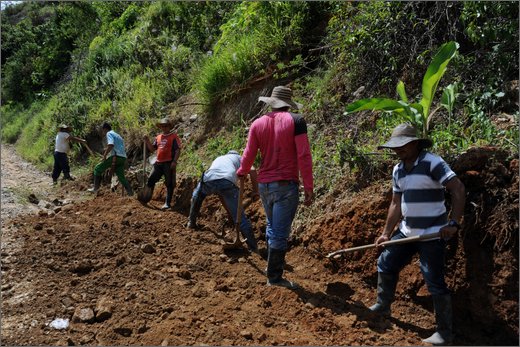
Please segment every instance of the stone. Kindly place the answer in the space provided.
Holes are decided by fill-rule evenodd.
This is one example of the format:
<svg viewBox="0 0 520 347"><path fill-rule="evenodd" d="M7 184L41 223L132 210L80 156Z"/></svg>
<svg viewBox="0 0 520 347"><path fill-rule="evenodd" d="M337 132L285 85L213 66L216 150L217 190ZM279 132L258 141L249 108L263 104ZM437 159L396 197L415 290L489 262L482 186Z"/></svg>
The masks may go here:
<svg viewBox="0 0 520 347"><path fill-rule="evenodd" d="M77 307L74 312L72 319L72 321L76 323L80 322L85 323L91 323L94 321L95 315L93 310L89 307Z"/></svg>
<svg viewBox="0 0 520 347"><path fill-rule="evenodd" d="M141 246L141 249L143 252L148 254L155 253L155 251L156 251L154 246L150 244L145 244Z"/></svg>
<svg viewBox="0 0 520 347"><path fill-rule="evenodd" d="M93 267L92 261L88 260L81 260L83 261L78 261L74 262L73 266L72 266L70 271L79 275L84 275L92 271Z"/></svg>
<svg viewBox="0 0 520 347"><path fill-rule="evenodd" d="M244 338L248 340L252 340L253 339L253 335L252 332L245 330L244 330L240 332L240 335Z"/></svg>
<svg viewBox="0 0 520 347"><path fill-rule="evenodd" d="M48 209L52 207L52 204L49 202L44 200L40 200L38 203L38 205L41 209L42 208Z"/></svg>
<svg viewBox="0 0 520 347"><path fill-rule="evenodd" d="M104 321L110 318L112 315L114 308L114 303L110 298L106 297L101 297L97 303L96 306L95 310L96 316L96 320L99 322Z"/></svg>
<svg viewBox="0 0 520 347"><path fill-rule="evenodd" d="M32 192L28 197L28 201L34 204L39 204L39 200Z"/></svg>
<svg viewBox="0 0 520 347"><path fill-rule="evenodd" d="M114 332L125 337L128 337L132 335L132 329L124 327L118 327L113 329Z"/></svg>
<svg viewBox="0 0 520 347"><path fill-rule="evenodd" d="M185 270L182 270L177 273L178 276L184 279L189 280L191 279L191 273L189 271Z"/></svg>
<svg viewBox="0 0 520 347"><path fill-rule="evenodd" d="M148 330L149 330L149 327L145 326L147 325L143 325L141 326L137 329L137 333L139 334L143 334L144 333Z"/></svg>
<svg viewBox="0 0 520 347"><path fill-rule="evenodd" d="M52 202L55 206L59 206L63 204L62 203L59 199L55 198Z"/></svg>

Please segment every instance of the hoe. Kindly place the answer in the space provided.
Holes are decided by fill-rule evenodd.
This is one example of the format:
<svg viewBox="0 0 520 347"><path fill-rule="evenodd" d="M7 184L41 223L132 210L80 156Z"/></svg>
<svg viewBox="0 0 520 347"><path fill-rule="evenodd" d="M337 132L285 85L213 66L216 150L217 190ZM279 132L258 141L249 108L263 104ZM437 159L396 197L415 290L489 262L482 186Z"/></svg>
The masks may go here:
<svg viewBox="0 0 520 347"><path fill-rule="evenodd" d="M141 190L137 193L137 198L141 203L146 204L151 200L152 196L152 191L146 184L146 142L143 142L143 181Z"/></svg>
<svg viewBox="0 0 520 347"><path fill-rule="evenodd" d="M382 246L392 245L399 244L407 243L417 241L427 240L435 238L440 237L440 233L436 231L436 233L424 235L413 236L401 239L385 241L380 244ZM328 254L326 257L330 259L334 259L339 258L342 254L349 253L360 250L365 250L371 248L376 247L375 243L371 244L355 247L344 249L339 250Z"/></svg>
<svg viewBox="0 0 520 347"><path fill-rule="evenodd" d="M237 211L235 227L236 234L233 242L228 242L223 244L223 249L226 250L239 249L243 247L243 242L247 241L241 238L240 227L242 219L243 206L242 201L243 203L244 187L244 179L239 177L239 197Z"/></svg>

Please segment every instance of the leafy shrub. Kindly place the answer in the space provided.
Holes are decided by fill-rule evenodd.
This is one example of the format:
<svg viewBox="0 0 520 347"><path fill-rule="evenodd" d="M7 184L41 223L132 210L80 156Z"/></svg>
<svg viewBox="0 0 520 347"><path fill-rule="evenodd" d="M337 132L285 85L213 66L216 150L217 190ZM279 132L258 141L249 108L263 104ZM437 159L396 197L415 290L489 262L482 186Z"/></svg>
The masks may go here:
<svg viewBox="0 0 520 347"><path fill-rule="evenodd" d="M267 67L299 50L302 44L301 37L306 28L305 27L308 4L304 2L244 2L239 5L233 15L222 27L222 36L215 46L214 51L203 63L195 82L195 87L201 94L202 99L210 105L225 99L227 95L233 93L232 88L239 86Z"/></svg>
<svg viewBox="0 0 520 347"><path fill-rule="evenodd" d="M74 51L83 47L92 37L98 28L97 15L89 3L33 3L17 5L25 9L25 16L21 16L22 20L14 21L9 16L10 12L2 11L2 104L10 101L30 103L36 93L49 89L66 74Z"/></svg>
<svg viewBox="0 0 520 347"><path fill-rule="evenodd" d="M442 45L432 60L423 78L422 87L422 97L418 103L409 102L405 89L404 83L400 81L397 86L397 92L402 100L398 101L386 98L372 98L359 100L351 104L346 107L347 113L351 113L366 110L377 110L395 114L401 119L415 125L423 137L427 136L429 129L429 123L434 112L430 112L434 96L439 82L445 72L450 61L455 55L459 46L457 42L449 42ZM453 100L448 100L451 91L448 88L444 100L451 111Z"/></svg>

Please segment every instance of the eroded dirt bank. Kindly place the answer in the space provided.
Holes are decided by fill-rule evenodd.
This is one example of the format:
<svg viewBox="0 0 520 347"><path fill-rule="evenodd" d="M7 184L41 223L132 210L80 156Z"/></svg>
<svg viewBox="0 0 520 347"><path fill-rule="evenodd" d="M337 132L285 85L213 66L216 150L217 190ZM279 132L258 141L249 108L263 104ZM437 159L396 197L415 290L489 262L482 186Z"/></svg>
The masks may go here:
<svg viewBox="0 0 520 347"><path fill-rule="evenodd" d="M330 203L323 198L323 215L307 224L288 254L287 277L303 286L297 291L267 287L263 273L266 263L261 255L238 251L224 253L220 244L221 230L232 230L225 224L226 216L217 199L208 199L203 206L202 231L196 232L185 228L193 179L179 179L174 210L164 212L157 209L163 202L155 199L145 208L134 199L103 189L100 196L93 197L84 192L89 182L79 180L56 188L46 200L58 202L31 215L20 215L2 223L2 345L393 345L417 345L434 331L433 308L417 265L413 264L403 270L391 319L378 318L368 311L376 296L375 250L351 254L333 263L322 256L331 250L371 243L384 222L388 205L388 181L369 187L347 198ZM456 345L518 345L518 162L506 160L499 151L481 149L467 154L468 161L454 168L466 184L468 195L464 231L449 243L447 282L454 291ZM247 210L256 228L261 248L265 248L262 231L265 227L261 203L246 200ZM57 318L70 319L68 329L58 330L48 324Z"/></svg>

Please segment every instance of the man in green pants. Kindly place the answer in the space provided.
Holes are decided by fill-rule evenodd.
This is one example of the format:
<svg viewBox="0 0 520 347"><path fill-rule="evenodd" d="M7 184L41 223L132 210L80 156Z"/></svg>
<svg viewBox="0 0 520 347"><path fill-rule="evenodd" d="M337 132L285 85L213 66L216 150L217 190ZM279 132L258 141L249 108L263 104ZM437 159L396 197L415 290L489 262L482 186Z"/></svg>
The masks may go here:
<svg viewBox="0 0 520 347"><path fill-rule="evenodd" d="M94 171L94 187L88 190L96 194L99 189L103 172L110 168L112 174L115 173L129 196L133 196L133 191L129 183L126 179L124 173L124 168L126 161L126 151L125 151L123 138L119 134L112 130L110 123L105 122L102 126L102 130L103 136L106 136L107 146L103 154L103 161L95 166Z"/></svg>

